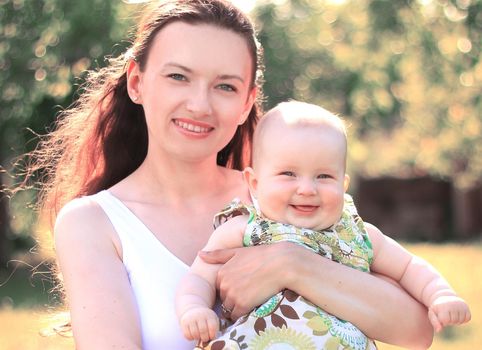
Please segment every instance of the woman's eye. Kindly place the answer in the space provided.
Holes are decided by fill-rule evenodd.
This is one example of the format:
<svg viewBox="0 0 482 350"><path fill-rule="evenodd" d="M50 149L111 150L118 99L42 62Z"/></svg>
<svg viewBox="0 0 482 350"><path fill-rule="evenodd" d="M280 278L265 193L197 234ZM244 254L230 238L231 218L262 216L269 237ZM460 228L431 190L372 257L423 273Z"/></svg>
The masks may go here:
<svg viewBox="0 0 482 350"><path fill-rule="evenodd" d="M222 90L224 90L230 92L236 92L237 90L235 86L228 84L222 84L218 85L218 88Z"/></svg>
<svg viewBox="0 0 482 350"><path fill-rule="evenodd" d="M281 172L280 174L285 176L294 177L295 175L295 173L290 171L283 171L285 172Z"/></svg>
<svg viewBox="0 0 482 350"><path fill-rule="evenodd" d="M188 79L183 75L178 73L167 74L168 77L173 79L174 80L180 81L184 81Z"/></svg>

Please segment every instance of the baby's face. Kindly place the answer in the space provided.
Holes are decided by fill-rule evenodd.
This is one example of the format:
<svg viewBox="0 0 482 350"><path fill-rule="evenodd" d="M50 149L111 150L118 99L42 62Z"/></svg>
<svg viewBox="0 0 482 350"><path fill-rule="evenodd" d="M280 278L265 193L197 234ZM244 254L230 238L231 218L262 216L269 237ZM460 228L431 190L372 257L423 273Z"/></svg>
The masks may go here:
<svg viewBox="0 0 482 350"><path fill-rule="evenodd" d="M345 160L346 148L344 135L332 128L314 126L297 126L291 127L272 125L263 135L253 173L250 177L250 186L256 197L261 211L264 216L272 220L293 225L299 227L318 230L326 228L334 224L340 217L343 209L345 188L347 179L345 172Z"/></svg>

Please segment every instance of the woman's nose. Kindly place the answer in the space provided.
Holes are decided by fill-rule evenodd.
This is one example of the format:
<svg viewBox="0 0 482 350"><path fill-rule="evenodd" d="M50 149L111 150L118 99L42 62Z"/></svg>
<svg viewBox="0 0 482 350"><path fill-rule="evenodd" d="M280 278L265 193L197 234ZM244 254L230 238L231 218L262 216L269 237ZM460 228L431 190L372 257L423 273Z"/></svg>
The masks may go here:
<svg viewBox="0 0 482 350"><path fill-rule="evenodd" d="M302 195L313 195L317 193L315 181L312 179L305 178L301 178L299 181L297 190L297 194Z"/></svg>
<svg viewBox="0 0 482 350"><path fill-rule="evenodd" d="M209 93L209 88L200 84L198 86L194 86L190 93L187 100L186 107L188 110L197 116L202 116L211 114L212 110L211 105Z"/></svg>

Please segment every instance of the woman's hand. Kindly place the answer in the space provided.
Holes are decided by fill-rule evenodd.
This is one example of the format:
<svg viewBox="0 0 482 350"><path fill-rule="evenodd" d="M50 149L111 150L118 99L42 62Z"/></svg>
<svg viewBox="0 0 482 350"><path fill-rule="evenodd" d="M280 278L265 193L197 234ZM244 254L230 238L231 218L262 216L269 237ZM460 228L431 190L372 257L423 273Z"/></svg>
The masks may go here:
<svg viewBox="0 0 482 350"><path fill-rule="evenodd" d="M246 314L286 287L289 283L290 275L283 267L288 263L288 258L298 249L306 249L291 243L281 242L276 244L251 247L216 250L208 252L203 251L198 254L205 262L213 264L224 264L218 272L216 285L225 308L231 311L231 318L234 320Z"/></svg>

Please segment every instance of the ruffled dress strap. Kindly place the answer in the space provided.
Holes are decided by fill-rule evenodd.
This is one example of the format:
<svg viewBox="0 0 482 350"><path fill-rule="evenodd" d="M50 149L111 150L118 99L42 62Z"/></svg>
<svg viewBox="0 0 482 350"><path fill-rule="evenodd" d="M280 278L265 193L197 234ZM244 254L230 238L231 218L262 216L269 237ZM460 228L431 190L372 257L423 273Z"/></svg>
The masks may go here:
<svg viewBox="0 0 482 350"><path fill-rule="evenodd" d="M344 206L341 218L338 222L334 224L333 228L336 230L356 229L359 233L363 235L367 235L366 228L363 221L359 215L353 199L351 195L345 193L344 198Z"/></svg>
<svg viewBox="0 0 482 350"><path fill-rule="evenodd" d="M227 206L214 216L213 225L215 229L230 219L240 215L249 215L249 221L253 221L252 220L256 214L256 209L253 207L255 206L243 204L239 198L234 198Z"/></svg>
<svg viewBox="0 0 482 350"><path fill-rule="evenodd" d="M350 194L345 194L344 199L344 208L340 220L332 226L332 230L336 232L341 239L350 242L353 249L352 255L357 256L363 255L363 258L370 266L373 261L373 247L364 222L358 213L353 199ZM357 267L351 265L348 261L344 263L355 268Z"/></svg>
<svg viewBox="0 0 482 350"><path fill-rule="evenodd" d="M313 232L310 236L319 244L319 250L321 254L335 261L362 271L368 272L373 259L373 249L364 223L358 214L356 207L351 196L346 194L344 198L344 206L342 214L338 222L326 229Z"/></svg>

